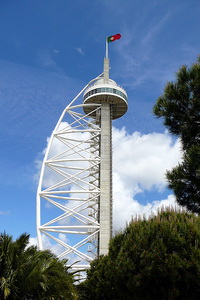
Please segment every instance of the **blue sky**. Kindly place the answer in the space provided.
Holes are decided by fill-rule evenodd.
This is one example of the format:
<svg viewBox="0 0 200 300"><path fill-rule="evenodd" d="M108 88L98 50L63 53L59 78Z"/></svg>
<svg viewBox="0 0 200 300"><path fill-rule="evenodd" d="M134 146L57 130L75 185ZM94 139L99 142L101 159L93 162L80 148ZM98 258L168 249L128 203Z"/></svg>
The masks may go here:
<svg viewBox="0 0 200 300"><path fill-rule="evenodd" d="M122 151L116 148L119 141L128 145L126 156L130 159L127 162L135 171L127 175L119 163L115 169L115 180L120 179L129 199L127 206L133 215L140 210L139 205L146 206L142 212L147 212L153 200L159 203L172 197L171 192L166 189L166 183L160 179L158 169L162 169L163 175L166 168L175 165L180 158L178 151L179 143L166 133L161 120L156 119L152 112L153 105L162 92L167 81L174 80L176 72L181 65L194 63L200 51L199 26L200 3L196 0L150 0L76 0L72 1L58 0L0 0L0 108L1 112L0 125L0 186L1 190L0 229L16 237L26 231L34 238L36 234L35 221L35 201L38 169L36 163L42 159L42 152L46 147L46 140L51 133L61 113L65 107L87 82L101 73L103 69L103 60L105 53L105 36L119 33L123 36L120 40L110 44L109 53L111 65L110 77L126 89L129 99L129 109L126 115L113 123L114 129L114 149L116 153L114 161L124 161L122 156L117 158ZM152 159L151 153L157 153L158 159ZM131 154L131 146L139 150ZM168 157L165 162L166 153L170 153ZM122 216L126 221L126 213ZM131 219L128 213L127 220ZM155 163L159 160L161 165Z"/></svg>

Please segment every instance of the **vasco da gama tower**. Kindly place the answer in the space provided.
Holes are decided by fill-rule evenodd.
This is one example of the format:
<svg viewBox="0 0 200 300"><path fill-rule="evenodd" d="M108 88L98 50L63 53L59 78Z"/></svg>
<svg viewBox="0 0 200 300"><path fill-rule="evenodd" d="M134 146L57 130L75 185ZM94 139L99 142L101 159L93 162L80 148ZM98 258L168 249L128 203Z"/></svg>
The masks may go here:
<svg viewBox="0 0 200 300"><path fill-rule="evenodd" d="M91 261L100 255L107 254L109 241L112 234L112 120L119 118L126 113L128 105L126 91L113 80L109 78L109 70L108 43L121 38L120 34L106 38L106 55L104 59L104 66L103 73L89 82L63 111L49 140L42 165L37 194L37 208L36 212L38 245L39 249L51 247L59 258L67 258L69 265L78 270L88 268Z"/></svg>

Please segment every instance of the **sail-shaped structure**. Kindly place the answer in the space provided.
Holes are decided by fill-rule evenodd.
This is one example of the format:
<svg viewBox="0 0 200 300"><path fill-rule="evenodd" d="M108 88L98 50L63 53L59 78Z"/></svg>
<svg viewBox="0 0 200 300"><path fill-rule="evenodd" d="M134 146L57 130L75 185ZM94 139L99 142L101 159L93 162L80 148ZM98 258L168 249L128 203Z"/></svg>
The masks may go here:
<svg viewBox="0 0 200 300"><path fill-rule="evenodd" d="M107 254L109 242L112 234L112 120L120 117L126 113L128 106L126 91L115 82L109 78L109 58L104 58L104 69L103 73L88 83L64 110L59 119L57 124L50 137L42 165L37 194L37 232L39 249L43 249L47 243L51 243L51 246L60 258L68 258L68 265L72 265L72 269L77 269L79 270L88 268L92 260L102 254Z"/></svg>

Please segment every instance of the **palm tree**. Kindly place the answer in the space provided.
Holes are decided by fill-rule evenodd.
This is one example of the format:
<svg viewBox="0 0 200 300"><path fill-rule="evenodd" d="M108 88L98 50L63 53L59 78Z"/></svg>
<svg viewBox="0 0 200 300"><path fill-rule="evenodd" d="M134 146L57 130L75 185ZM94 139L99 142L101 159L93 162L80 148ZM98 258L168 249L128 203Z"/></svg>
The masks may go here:
<svg viewBox="0 0 200 300"><path fill-rule="evenodd" d="M66 260L60 260L49 251L38 251L35 246L28 247L29 237L28 233L23 234L15 241L13 241L12 237L4 233L0 235L0 299L13 300L18 299L22 300L43 299L55 300L62 299L77 299L77 295L74 283L73 274L69 272L68 268L66 266Z"/></svg>

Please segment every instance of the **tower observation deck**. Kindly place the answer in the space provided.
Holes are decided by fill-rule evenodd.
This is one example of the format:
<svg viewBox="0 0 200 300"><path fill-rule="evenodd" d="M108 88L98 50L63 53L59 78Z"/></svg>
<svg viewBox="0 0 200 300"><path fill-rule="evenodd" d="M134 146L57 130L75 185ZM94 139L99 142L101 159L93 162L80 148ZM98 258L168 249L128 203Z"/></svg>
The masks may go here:
<svg viewBox="0 0 200 300"><path fill-rule="evenodd" d="M126 91L121 87L117 85L117 84L114 80L110 79L109 78L108 74L106 74L105 69L107 69L109 65L109 59L104 59L104 77L98 80L85 91L83 100L84 104L88 104L97 103L99 104L106 103L110 104L112 109L112 119L116 119L121 117L122 116L126 113L128 107L128 103ZM94 106L90 105L92 106L88 106L84 107L84 109L85 113L89 113L89 112L94 110Z"/></svg>
<svg viewBox="0 0 200 300"><path fill-rule="evenodd" d="M109 78L109 57L105 56L103 73L89 82L67 106L62 113L50 137L42 165L37 192L36 211L38 246L41 250L48 246L60 258L67 258L69 266L74 270L82 270L88 268L92 260L103 254L107 254L110 239L112 234L112 120L122 117L128 109L128 101L126 91L113 80Z"/></svg>

